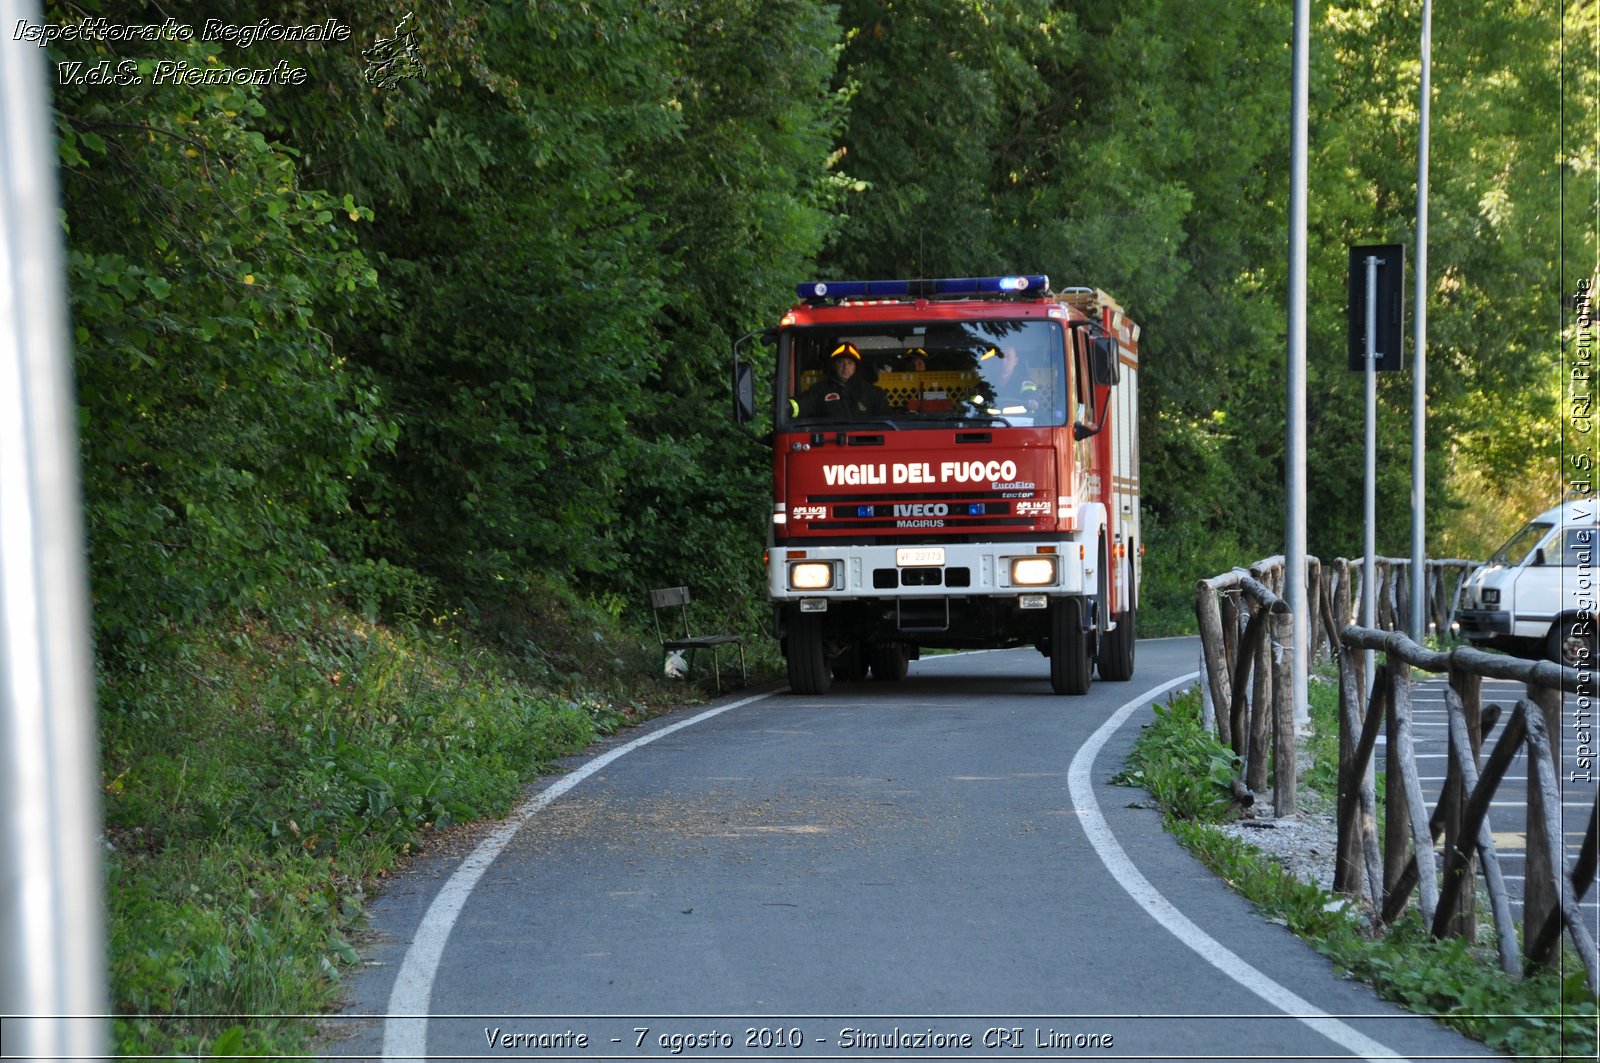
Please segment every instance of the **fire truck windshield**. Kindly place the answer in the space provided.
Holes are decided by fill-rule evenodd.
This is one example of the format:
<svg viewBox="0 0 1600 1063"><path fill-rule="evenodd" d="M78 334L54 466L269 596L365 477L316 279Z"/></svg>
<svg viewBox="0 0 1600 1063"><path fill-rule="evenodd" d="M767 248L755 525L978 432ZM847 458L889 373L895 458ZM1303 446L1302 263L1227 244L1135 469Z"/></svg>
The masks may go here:
<svg viewBox="0 0 1600 1063"><path fill-rule="evenodd" d="M1069 399L1064 331L1058 321L1030 320L941 321L800 327L787 330L779 351L779 425L800 428L841 421L889 423L899 429L933 428L958 419L1015 425L1066 425Z"/></svg>

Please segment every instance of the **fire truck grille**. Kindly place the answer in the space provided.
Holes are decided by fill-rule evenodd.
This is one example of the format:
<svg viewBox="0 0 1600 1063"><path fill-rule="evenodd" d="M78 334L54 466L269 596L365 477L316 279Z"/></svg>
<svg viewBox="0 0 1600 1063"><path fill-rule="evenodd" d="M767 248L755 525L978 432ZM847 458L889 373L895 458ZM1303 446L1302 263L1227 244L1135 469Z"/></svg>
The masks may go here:
<svg viewBox="0 0 1600 1063"><path fill-rule="evenodd" d="M902 586L911 587L943 586L961 588L969 587L971 583L971 573L968 567L952 567L948 568L878 568L873 570L872 579L874 589L895 589Z"/></svg>

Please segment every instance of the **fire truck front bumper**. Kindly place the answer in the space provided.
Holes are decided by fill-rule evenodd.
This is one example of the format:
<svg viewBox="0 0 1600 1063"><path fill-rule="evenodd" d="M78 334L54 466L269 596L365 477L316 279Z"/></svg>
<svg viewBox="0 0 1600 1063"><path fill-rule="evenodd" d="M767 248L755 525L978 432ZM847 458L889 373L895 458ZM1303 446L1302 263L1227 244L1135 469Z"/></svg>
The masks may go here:
<svg viewBox="0 0 1600 1063"><path fill-rule="evenodd" d="M800 547L773 547L768 561L769 595L775 601L803 601L812 608L825 609L827 600L924 597L1036 597L1042 599L1081 594L1096 585L1093 557L1077 542L1063 541L1054 543L959 544L898 546Z"/></svg>

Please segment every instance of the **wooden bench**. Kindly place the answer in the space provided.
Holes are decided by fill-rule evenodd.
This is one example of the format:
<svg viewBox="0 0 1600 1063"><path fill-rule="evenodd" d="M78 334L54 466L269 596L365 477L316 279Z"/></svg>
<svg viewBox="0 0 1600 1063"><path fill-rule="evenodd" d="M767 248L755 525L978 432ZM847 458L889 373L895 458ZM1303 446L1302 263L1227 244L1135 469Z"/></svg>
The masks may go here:
<svg viewBox="0 0 1600 1063"><path fill-rule="evenodd" d="M717 690L720 695L720 648L735 644L739 651L742 680L748 682L742 636L734 634L712 634L692 635L688 615L690 596L688 588L682 586L652 590L650 596L658 641L666 651L687 651L692 655L695 650L708 648L712 651ZM672 627L682 626L682 637L667 637L662 630L661 611L678 608L680 620L671 623Z"/></svg>

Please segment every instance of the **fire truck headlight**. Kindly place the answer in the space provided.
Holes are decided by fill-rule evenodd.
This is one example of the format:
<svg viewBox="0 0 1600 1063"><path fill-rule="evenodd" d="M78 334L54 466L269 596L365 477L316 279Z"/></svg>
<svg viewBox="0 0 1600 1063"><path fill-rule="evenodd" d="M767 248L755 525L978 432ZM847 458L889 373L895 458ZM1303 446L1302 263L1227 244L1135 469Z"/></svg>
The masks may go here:
<svg viewBox="0 0 1600 1063"><path fill-rule="evenodd" d="M802 590L823 590L831 588L833 581L833 566L826 562L802 562L791 565L789 575L789 584L791 589Z"/></svg>
<svg viewBox="0 0 1600 1063"><path fill-rule="evenodd" d="M1011 566L1011 581L1014 586L1041 586L1054 584L1056 580L1055 558L1045 557L1026 557L1014 559Z"/></svg>

